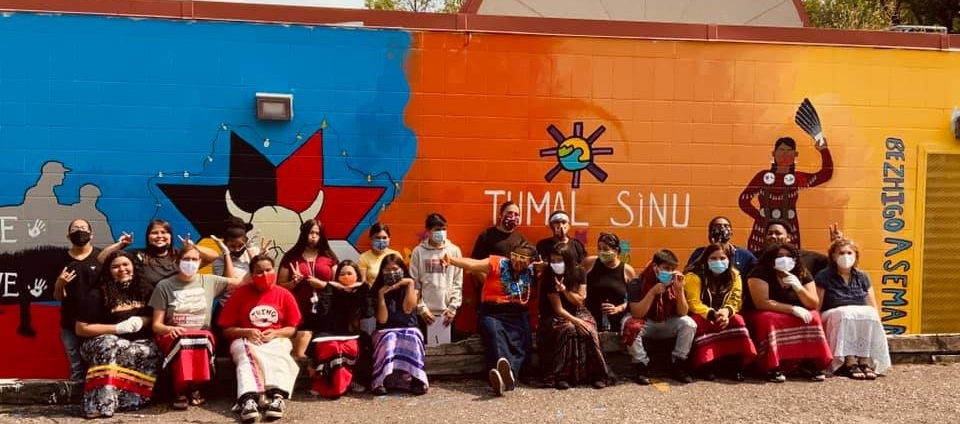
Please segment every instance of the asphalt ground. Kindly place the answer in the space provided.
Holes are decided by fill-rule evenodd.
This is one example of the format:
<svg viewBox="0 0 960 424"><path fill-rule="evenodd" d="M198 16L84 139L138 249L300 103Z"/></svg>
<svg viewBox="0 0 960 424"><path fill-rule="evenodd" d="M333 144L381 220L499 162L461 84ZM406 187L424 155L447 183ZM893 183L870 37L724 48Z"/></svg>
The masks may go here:
<svg viewBox="0 0 960 424"><path fill-rule="evenodd" d="M493 397L485 382L480 380L457 380L435 381L426 395L390 394L378 397L367 394L349 394L337 400L317 400L301 392L288 402L286 415L279 423L491 423L624 423L647 422L708 423L885 423L960 423L960 364L943 365L899 365L875 381L857 381L835 376L819 383L793 379L781 384L750 380L739 383L721 380L680 385L668 379L654 381L653 386L639 386L622 378L618 385L599 390L584 386L564 391L522 386L501 398ZM121 413L110 419L86 420L79 417L79 406L26 406L0 405L0 423L236 423L238 418L231 410L233 395L225 388L209 394L207 404L184 411L170 411L166 405L153 405L136 412Z"/></svg>

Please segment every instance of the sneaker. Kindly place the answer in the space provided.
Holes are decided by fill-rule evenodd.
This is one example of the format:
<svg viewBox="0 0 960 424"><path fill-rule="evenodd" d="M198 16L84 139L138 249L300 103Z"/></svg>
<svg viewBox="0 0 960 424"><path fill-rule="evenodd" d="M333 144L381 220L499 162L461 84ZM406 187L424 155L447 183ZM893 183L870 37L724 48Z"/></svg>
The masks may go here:
<svg viewBox="0 0 960 424"><path fill-rule="evenodd" d="M501 358L497 360L496 368L500 375L503 381L504 386L507 391L514 390L516 386L516 381L512 370L509 361L505 358Z"/></svg>
<svg viewBox="0 0 960 424"><path fill-rule="evenodd" d="M264 416L269 419L278 419L282 418L284 413L285 407L285 403L283 397L280 395L275 395L265 409Z"/></svg>
<svg viewBox="0 0 960 424"><path fill-rule="evenodd" d="M603 380L597 380L592 383L592 384L595 389L602 389L607 387L607 383Z"/></svg>
<svg viewBox="0 0 960 424"><path fill-rule="evenodd" d="M555 388L558 390L565 390L570 389L571 385L567 382L562 380L555 383Z"/></svg>
<svg viewBox="0 0 960 424"><path fill-rule="evenodd" d="M647 376L647 368L646 364L640 363L634 364L635 372L635 380L637 384L643 385L647 385L652 384Z"/></svg>
<svg viewBox="0 0 960 424"><path fill-rule="evenodd" d="M770 382L778 383L782 383L786 381L786 377L778 370L774 370L769 372L768 373L767 380Z"/></svg>
<svg viewBox="0 0 960 424"><path fill-rule="evenodd" d="M681 383L685 384L690 383L694 381L688 370L689 366L687 360L683 359L675 358L673 364L673 376L675 380Z"/></svg>
<svg viewBox="0 0 960 424"><path fill-rule="evenodd" d="M245 422L250 422L255 421L260 418L257 401L252 398L247 398L243 403L239 412L241 420Z"/></svg>
<svg viewBox="0 0 960 424"><path fill-rule="evenodd" d="M383 386L379 386L377 387L376 387L371 390L371 394L374 396L383 396L387 394L387 389Z"/></svg>
<svg viewBox="0 0 960 424"><path fill-rule="evenodd" d="M497 369L491 369L488 374L488 379L495 396L503 396L504 388L505 390L503 379L501 375Z"/></svg>

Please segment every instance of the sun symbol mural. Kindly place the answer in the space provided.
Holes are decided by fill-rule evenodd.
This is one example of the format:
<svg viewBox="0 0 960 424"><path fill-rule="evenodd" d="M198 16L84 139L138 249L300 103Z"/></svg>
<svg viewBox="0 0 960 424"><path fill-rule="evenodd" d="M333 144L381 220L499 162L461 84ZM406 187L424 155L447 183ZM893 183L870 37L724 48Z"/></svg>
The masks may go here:
<svg viewBox="0 0 960 424"><path fill-rule="evenodd" d="M612 147L594 147L593 145L607 129L602 124L587 137L583 136L583 122L574 122L573 133L569 137L565 135L555 126L551 124L546 130L557 144L557 147L539 150L540 157L556 157L558 164L544 175L545 181L550 182L562 171L566 171L572 173L571 187L575 189L580 188L581 178L581 171L585 170L595 177L598 181L604 182L609 175L594 163L595 156L606 155L611 155L615 152Z"/></svg>

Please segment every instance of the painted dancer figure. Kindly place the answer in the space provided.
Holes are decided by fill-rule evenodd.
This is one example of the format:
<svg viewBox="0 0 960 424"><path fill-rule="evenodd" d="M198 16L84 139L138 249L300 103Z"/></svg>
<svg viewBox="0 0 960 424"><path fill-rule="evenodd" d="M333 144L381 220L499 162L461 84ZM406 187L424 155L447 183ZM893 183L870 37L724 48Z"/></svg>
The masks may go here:
<svg viewBox="0 0 960 424"><path fill-rule="evenodd" d="M797 111L796 122L802 129L816 141L815 147L820 153L822 164L820 170L815 173L796 172L797 145L795 139L788 137L781 137L775 143L772 155L773 163L770 169L758 172L740 195L739 206L747 215L754 219L754 224L748 240L748 251L758 251L763 248L765 227L766 222L771 219L785 220L790 223L790 233L795 235L794 244L800 248L799 220L797 213L797 203L800 190L815 187L829 181L832 177L834 165L817 114L809 100L805 99ZM759 207L752 201L758 197Z"/></svg>

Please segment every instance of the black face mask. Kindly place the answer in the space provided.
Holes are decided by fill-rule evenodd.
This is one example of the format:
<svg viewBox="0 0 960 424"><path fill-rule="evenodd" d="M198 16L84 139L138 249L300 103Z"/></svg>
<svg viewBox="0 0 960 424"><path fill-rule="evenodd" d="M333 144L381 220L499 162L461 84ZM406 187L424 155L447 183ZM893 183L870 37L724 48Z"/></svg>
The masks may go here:
<svg viewBox="0 0 960 424"><path fill-rule="evenodd" d="M73 245L78 247L83 246L90 242L92 236L91 232L79 230L71 233L68 236L70 240Z"/></svg>
<svg viewBox="0 0 960 424"><path fill-rule="evenodd" d="M243 255L246 250L246 247L240 249L235 251L233 250L230 251L230 255L232 259L238 259Z"/></svg>
<svg viewBox="0 0 960 424"><path fill-rule="evenodd" d="M732 228L720 226L710 227L709 236L712 241L724 243L729 242L732 236Z"/></svg>

